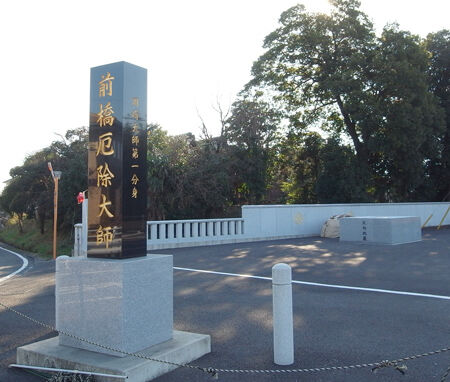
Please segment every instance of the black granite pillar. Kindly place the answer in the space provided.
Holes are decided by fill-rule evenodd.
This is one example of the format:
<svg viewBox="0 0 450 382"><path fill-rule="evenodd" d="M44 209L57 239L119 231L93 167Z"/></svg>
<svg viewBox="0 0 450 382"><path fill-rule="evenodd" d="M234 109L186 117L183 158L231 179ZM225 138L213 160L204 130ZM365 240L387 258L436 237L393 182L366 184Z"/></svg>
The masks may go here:
<svg viewBox="0 0 450 382"><path fill-rule="evenodd" d="M97 67L91 69L89 144L88 167L88 198L89 202L88 223L88 257L119 259L146 256L146 215L147 205L146 166L147 142L146 124L147 114L147 70L124 61Z"/></svg>

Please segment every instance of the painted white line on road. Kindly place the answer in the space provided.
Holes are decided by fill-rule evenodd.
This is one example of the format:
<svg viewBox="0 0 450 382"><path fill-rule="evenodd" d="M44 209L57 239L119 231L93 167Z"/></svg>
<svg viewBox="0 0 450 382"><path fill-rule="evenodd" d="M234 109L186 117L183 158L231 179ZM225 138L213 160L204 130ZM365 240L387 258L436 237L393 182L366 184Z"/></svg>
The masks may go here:
<svg viewBox="0 0 450 382"><path fill-rule="evenodd" d="M14 276L24 270L28 265L28 261L26 258L19 254L10 250L0 247L0 250L3 250L12 254L15 255L21 259L23 263L21 267L17 270L6 276L0 278L0 283L1 283Z"/></svg>
<svg viewBox="0 0 450 382"><path fill-rule="evenodd" d="M381 289L349 286L341 285L327 284L311 282L291 280L293 284L298 284L321 287L351 290L367 292L371 292L389 294L411 296L419 297L432 298L446 300L450 300L450 296L437 295L431 294L418 293L401 291ZM265 280L272 280L272 277L266 277L250 275L221 272L212 271L178 267L174 267L175 270L179 270L202 273L206 273L237 277L248 278L260 279Z"/></svg>

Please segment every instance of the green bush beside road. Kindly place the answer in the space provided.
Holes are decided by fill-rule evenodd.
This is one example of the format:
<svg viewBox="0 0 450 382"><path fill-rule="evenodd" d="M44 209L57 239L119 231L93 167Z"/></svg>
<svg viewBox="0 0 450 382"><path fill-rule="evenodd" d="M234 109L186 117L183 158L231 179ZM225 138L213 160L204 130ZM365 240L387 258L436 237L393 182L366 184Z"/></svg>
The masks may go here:
<svg viewBox="0 0 450 382"><path fill-rule="evenodd" d="M39 228L34 220L24 220L23 232L20 232L18 223L15 218L11 218L0 231L0 241L8 244L20 249L35 253L43 258L49 259L52 257L53 241L53 235L52 224L49 220L47 228L42 235ZM73 248L72 238L70 232L58 232L57 243L57 255L66 255L70 256Z"/></svg>

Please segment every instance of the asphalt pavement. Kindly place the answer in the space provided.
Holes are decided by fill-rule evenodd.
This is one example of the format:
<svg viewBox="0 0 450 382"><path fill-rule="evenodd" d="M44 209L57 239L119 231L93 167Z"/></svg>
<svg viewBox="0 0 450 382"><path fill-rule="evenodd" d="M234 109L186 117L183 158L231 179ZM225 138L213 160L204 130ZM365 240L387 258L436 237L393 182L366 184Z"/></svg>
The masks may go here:
<svg viewBox="0 0 450 382"><path fill-rule="evenodd" d="M356 365L409 356L450 347L450 299L429 296L450 296L450 229L428 229L423 232L423 242L390 246L341 243L337 239L309 238L153 251L174 254L174 329L211 334L213 352L192 363L199 366L229 369L296 369ZM387 367L373 372L368 368L307 373L220 373L219 380L230 381L439 381L450 364L450 351L405 362L408 369L404 375L393 367ZM287 368L273 365L271 281L267 280L182 270L186 268L197 270L270 277L272 265L281 262L291 264L294 280L326 284L321 286L293 284L295 363ZM39 260L31 254L20 252L30 260L29 267L19 275L0 284L0 301L38 320L54 326L54 262ZM8 369L8 365L15 362L15 347L57 335L0 307L0 382L31 382L43 380L20 370ZM211 377L202 371L180 368L157 379L158 382L181 381L209 381ZM0 250L0 278L21 266L21 261L12 254ZM385 290L380 292L337 288L342 285ZM420 295L400 295L389 292L409 292Z"/></svg>

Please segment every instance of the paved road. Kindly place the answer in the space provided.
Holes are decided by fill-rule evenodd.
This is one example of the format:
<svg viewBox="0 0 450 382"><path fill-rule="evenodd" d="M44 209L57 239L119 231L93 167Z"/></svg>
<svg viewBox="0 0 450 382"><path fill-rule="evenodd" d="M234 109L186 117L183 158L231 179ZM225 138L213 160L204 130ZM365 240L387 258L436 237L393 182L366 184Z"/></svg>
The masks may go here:
<svg viewBox="0 0 450 382"><path fill-rule="evenodd" d="M12 254L6 250L0 248L0 284L10 275L19 270L23 266L23 262L21 258Z"/></svg>
<svg viewBox="0 0 450 382"><path fill-rule="evenodd" d="M325 366L348 365L397 358L450 346L450 300L348 290L295 284L293 288L294 298L295 363L291 368L308 368ZM297 280L450 296L449 274L450 268L450 229L438 230L425 230L423 242L394 246L367 246L359 244L343 243L333 239L313 238L157 251L174 254L174 266L204 270L270 276L272 266L279 262L289 263L293 268L293 278ZM213 351L195 363L220 368L272 369L271 292L271 281L178 270L174 270L174 320L176 329L211 334ZM381 370L374 375L369 369L296 375L220 374L220 380L227 381L394 381L438 381L450 363L450 352L409 362L406 377L391 368ZM50 324L54 324L54 262L35 260L26 273L1 285L1 301ZM21 371L6 370L6 366L14 361L14 347L55 335L49 331L36 326L0 309L0 382L32 382L40 380ZM182 381L210 381L209 377L198 371L179 369L157 379L158 382ZM0 268L3 263L3 254L0 258Z"/></svg>
<svg viewBox="0 0 450 382"><path fill-rule="evenodd" d="M36 259L32 254L18 250L4 244L0 242L0 247L7 248L24 256L28 261L28 267L18 275L0 284L0 301L28 315L53 325L54 321L54 262ZM42 381L42 379L15 369L8 369L8 365L15 362L15 350L18 346L57 335L49 330L38 326L0 308L0 382L27 382ZM12 272L21 267L22 261L17 257L6 251L0 249L0 270L5 266Z"/></svg>

